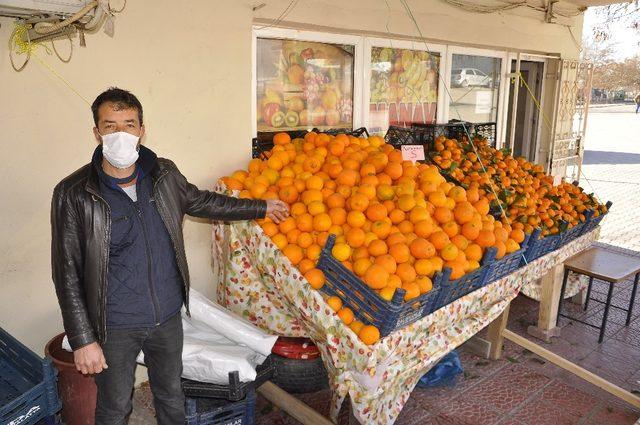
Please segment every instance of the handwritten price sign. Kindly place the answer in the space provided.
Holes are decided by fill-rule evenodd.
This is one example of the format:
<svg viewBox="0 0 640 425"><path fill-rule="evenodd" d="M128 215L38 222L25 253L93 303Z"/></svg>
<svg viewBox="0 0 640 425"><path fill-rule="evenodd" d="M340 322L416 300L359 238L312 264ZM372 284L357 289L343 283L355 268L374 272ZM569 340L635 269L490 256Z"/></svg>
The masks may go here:
<svg viewBox="0 0 640 425"><path fill-rule="evenodd" d="M401 145L401 149L403 160L411 161L414 163L421 160L425 160L424 145Z"/></svg>

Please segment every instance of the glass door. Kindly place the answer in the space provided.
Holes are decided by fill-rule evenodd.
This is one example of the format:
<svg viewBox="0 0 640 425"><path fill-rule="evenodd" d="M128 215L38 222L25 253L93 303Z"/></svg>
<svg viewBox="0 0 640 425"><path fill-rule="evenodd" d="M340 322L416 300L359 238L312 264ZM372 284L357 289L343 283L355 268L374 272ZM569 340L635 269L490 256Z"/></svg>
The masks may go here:
<svg viewBox="0 0 640 425"><path fill-rule="evenodd" d="M450 118L473 122L495 122L498 116L499 94L501 78L502 59L491 57L462 54L453 54L452 59L450 92L451 90L450 111Z"/></svg>

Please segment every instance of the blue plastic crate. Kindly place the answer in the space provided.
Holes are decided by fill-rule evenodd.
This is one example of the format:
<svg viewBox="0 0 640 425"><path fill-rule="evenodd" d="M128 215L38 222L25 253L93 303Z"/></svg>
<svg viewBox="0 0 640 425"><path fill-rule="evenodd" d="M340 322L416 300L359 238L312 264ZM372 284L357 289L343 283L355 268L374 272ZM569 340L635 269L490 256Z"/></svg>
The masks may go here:
<svg viewBox="0 0 640 425"><path fill-rule="evenodd" d="M225 399L211 398L186 398L186 421L187 425L253 425L254 421L254 414L256 397L255 390L251 388L244 399L237 401L230 401Z"/></svg>
<svg viewBox="0 0 640 425"><path fill-rule="evenodd" d="M579 223L571 228L566 230L560 234L560 239L558 243L558 247L561 247L576 239L580 236L584 234L584 230L592 218L593 213L592 209L585 212L585 221Z"/></svg>
<svg viewBox="0 0 640 425"><path fill-rule="evenodd" d="M53 366L51 360L47 358L43 359L30 350L0 327L0 424L30 425L44 419L49 423L55 423L52 416L61 409L61 402L58 396L56 384L57 371Z"/></svg>
<svg viewBox="0 0 640 425"><path fill-rule="evenodd" d="M525 239L521 245L520 249L504 256L500 259L493 262L488 265L487 275L486 280L487 284L495 281L513 272L523 265L523 257L526 251L531 235L526 235Z"/></svg>
<svg viewBox="0 0 640 425"><path fill-rule="evenodd" d="M481 263L481 267L473 271L468 273L456 280L450 280L451 271L447 266L435 279L441 283L440 292L437 303L437 309L441 308L474 291L483 287L488 283L486 279L489 268L495 260L496 248L489 248L484 255Z"/></svg>
<svg viewBox="0 0 640 425"><path fill-rule="evenodd" d="M539 238L541 231L540 229L535 229L531 235L527 249L525 252L525 257L527 263L535 260L553 251L558 248L560 240L560 234L546 236L543 238Z"/></svg>
<svg viewBox="0 0 640 425"><path fill-rule="evenodd" d="M405 291L401 287L397 289L391 301L387 301L381 297L331 255L331 250L335 242L335 235L330 235L318 261L317 267L324 272L326 279L325 285L319 290L329 295L340 297L345 305L352 309L356 318L366 324L373 325L378 328L382 336L388 335L394 331L414 322L424 317L434 311L440 288L440 282L435 276L433 280L433 289L427 293L415 298L409 302L404 302Z"/></svg>
<svg viewBox="0 0 640 425"><path fill-rule="evenodd" d="M582 232L581 234L585 234L595 229L600 223L606 215L608 213L603 213L605 214L601 214L597 217L593 217L593 216L588 220L587 221L583 227ZM608 212L612 204L611 200L606 203L607 210Z"/></svg>

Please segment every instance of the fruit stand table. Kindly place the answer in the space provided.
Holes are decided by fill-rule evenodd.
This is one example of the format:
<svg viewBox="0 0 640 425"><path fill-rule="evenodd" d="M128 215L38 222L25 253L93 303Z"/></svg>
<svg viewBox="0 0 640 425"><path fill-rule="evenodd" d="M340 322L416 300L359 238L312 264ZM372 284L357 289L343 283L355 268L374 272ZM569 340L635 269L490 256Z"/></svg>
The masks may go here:
<svg viewBox="0 0 640 425"><path fill-rule="evenodd" d="M529 326L528 333L538 338L548 342L552 336L559 336L559 330L556 326L557 318L557 311L562 283L564 261L568 258L587 248L598 238L600 227L596 227L595 229L564 246L532 262L542 264L547 273L539 279L535 279L525 282L521 289L521 293L528 297L540 302L538 321L537 326ZM577 297L579 302L583 302L582 297L588 284L588 278L574 273L570 273L565 292L565 298Z"/></svg>
<svg viewBox="0 0 640 425"><path fill-rule="evenodd" d="M507 276L463 297L428 316L383 338L374 345L367 346L345 325L324 301L321 293L311 288L300 273L275 246L258 225L250 221L230 224L215 223L213 227L213 251L218 289L218 302L261 328L276 334L288 336L308 336L316 343L320 350L329 375L333 395L330 418L335 422L344 398L349 394L354 416L363 424L388 424L394 422L419 379L446 354L469 339L500 315L522 288L523 282L530 282L540 278L559 261L572 255L591 243L593 235L586 235L563 247L560 253L543 257Z"/></svg>

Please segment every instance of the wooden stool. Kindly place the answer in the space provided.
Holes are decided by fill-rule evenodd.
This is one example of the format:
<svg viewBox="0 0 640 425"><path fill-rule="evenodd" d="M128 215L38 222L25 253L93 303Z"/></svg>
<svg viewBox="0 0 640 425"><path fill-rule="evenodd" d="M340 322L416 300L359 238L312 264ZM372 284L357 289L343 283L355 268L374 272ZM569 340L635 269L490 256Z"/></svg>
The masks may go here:
<svg viewBox="0 0 640 425"><path fill-rule="evenodd" d="M630 324L640 273L640 258L636 258L597 247L593 247L567 260L564 265L564 274L558 309L558 315L600 330L598 342L603 340L610 307L616 308L627 312L626 325ZM590 277L584 309L586 311L589 300L593 300L601 303L603 302L590 297L592 285L594 278L607 282L609 286L602 323L600 327L585 322L560 313L569 273L570 271ZM634 282L628 309L611 304L614 285L625 279L635 273Z"/></svg>

